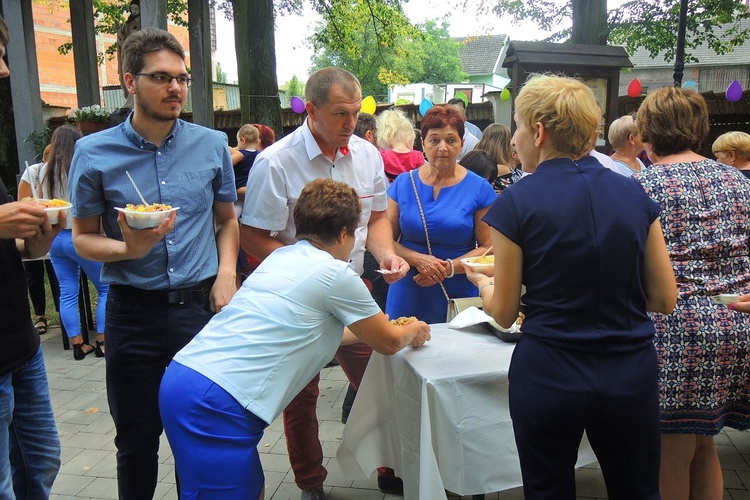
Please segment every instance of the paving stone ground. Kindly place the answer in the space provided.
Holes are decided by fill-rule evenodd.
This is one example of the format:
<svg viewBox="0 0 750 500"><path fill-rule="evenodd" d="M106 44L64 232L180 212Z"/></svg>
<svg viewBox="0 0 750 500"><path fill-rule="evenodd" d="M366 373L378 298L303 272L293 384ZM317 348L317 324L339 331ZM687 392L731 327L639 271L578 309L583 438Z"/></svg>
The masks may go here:
<svg viewBox="0 0 750 500"><path fill-rule="evenodd" d="M53 405L62 445L62 466L52 490L51 499L117 499L114 427L107 405L104 360L91 355L78 362L73 360L72 351L63 350L59 327L52 327L42 338ZM344 477L334 456L344 428L340 421L341 405L346 392L346 379L339 366L322 370L318 414L326 466L329 472L325 487L330 500L394 500L402 497L382 494L377 488L375 476L365 480ZM294 483L288 459L282 425L279 417L267 430L259 447L266 478L266 500L299 500L300 492ZM727 429L716 437L725 483L724 500L750 500L750 433ZM160 453L159 478L155 499L177 500L174 476L174 464L166 437L162 436ZM599 467L594 464L576 471L578 500L594 500L607 498ZM523 500L521 488L487 495L486 500Z"/></svg>

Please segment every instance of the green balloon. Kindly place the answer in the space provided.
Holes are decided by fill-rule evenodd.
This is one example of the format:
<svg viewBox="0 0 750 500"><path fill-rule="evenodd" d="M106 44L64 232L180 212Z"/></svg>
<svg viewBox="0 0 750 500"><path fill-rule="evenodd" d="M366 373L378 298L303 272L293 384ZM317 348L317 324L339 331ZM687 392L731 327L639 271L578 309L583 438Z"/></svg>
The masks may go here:
<svg viewBox="0 0 750 500"><path fill-rule="evenodd" d="M459 91L457 91L454 97L460 99L464 102L464 106L467 108L469 103L468 100L468 98L463 92Z"/></svg>
<svg viewBox="0 0 750 500"><path fill-rule="evenodd" d="M511 95L510 91L506 88L505 88L501 91L500 98L502 101L506 101L510 100L511 96Z"/></svg>

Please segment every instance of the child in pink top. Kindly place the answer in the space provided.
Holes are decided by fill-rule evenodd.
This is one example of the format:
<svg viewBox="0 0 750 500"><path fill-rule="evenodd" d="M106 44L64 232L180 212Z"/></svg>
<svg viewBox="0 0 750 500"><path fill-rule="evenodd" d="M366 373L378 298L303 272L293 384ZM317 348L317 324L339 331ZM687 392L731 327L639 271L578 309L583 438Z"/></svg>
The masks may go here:
<svg viewBox="0 0 750 500"><path fill-rule="evenodd" d="M409 119L400 109L389 109L380 114L377 119L377 140L384 163L385 173L391 182L400 174L417 168L426 162L422 153L413 149L415 135L413 123Z"/></svg>

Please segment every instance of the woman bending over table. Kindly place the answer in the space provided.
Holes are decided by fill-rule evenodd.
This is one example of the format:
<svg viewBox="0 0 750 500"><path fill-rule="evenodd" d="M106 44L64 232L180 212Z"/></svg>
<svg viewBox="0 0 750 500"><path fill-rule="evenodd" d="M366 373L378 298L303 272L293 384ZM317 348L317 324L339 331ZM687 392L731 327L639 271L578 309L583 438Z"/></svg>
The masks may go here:
<svg viewBox="0 0 750 500"><path fill-rule="evenodd" d="M277 249L250 276L230 301L185 348L178 352L166 371L160 388L160 408L164 427L174 455L182 498L262 499L264 477L257 449L264 430L299 392L330 360L341 343L351 343L362 340L382 354L393 354L408 345L420 346L430 339L430 327L421 321L398 327L390 323L374 301L364 283L348 262L361 210L358 193L348 185L328 179L311 181L301 192L294 211L298 243Z"/></svg>
<svg viewBox="0 0 750 500"><path fill-rule="evenodd" d="M579 444L585 430L600 464L610 500L659 500L659 433L656 353L653 344L654 326L646 311L671 312L676 301L676 287L658 217L659 208L637 183L607 169L589 154L600 117L592 90L574 79L540 75L529 80L517 97L514 142L525 171L535 172L504 190L483 219L490 225L495 253L494 279L479 273L467 273L478 286L486 309L502 327L510 327L518 317L521 285L527 286L524 301L527 307L522 337L515 349L509 371L509 406L520 460L525 499L576 499L574 470Z"/></svg>
<svg viewBox="0 0 750 500"><path fill-rule="evenodd" d="M482 254L490 245L489 228L481 219L497 196L486 180L458 164L456 160L462 149L464 128L464 120L456 110L434 105L421 120L422 144L428 163L415 170L399 175L387 191L389 197L387 215L393 229L396 253L407 261L411 268L406 277L390 285L385 309L390 317L413 316L428 323L440 323L446 320L448 298L477 297L477 288L465 278L460 258Z"/></svg>
<svg viewBox="0 0 750 500"><path fill-rule="evenodd" d="M712 301L711 295L750 292L750 184L737 168L704 157L696 153L709 130L709 116L706 102L699 93L666 86L649 93L639 109L636 121L646 151L654 164L634 177L661 207L660 217L678 285L678 298L674 314L653 314L656 330L655 343L659 364L660 419L662 436L661 493L664 500L686 499L719 500L724 496L722 472L713 437L726 426L741 430L750 429L750 363L750 319Z"/></svg>

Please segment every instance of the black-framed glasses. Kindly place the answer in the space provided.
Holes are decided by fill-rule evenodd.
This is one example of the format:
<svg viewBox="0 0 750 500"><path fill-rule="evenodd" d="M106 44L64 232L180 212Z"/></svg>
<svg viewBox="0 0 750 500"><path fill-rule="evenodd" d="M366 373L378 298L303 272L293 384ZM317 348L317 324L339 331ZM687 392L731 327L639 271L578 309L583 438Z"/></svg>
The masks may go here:
<svg viewBox="0 0 750 500"><path fill-rule="evenodd" d="M172 80L176 80L179 85L184 86L190 87L192 80L192 78L186 75L172 76L168 74L164 73L136 73L136 76L145 76L149 77L152 82L158 85L167 86L171 84Z"/></svg>

